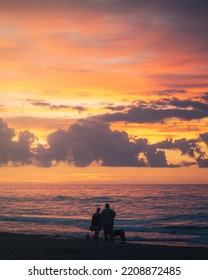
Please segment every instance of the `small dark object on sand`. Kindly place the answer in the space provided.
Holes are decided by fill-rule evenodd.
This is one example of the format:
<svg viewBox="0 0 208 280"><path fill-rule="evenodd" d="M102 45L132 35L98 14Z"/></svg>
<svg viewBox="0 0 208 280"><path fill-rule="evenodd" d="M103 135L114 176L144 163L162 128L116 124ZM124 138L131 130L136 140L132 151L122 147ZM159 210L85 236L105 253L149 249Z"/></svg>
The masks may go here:
<svg viewBox="0 0 208 280"><path fill-rule="evenodd" d="M125 236L125 232L122 230L115 230L114 229L113 234L114 237L119 236L121 240L122 243L125 243L126 239Z"/></svg>

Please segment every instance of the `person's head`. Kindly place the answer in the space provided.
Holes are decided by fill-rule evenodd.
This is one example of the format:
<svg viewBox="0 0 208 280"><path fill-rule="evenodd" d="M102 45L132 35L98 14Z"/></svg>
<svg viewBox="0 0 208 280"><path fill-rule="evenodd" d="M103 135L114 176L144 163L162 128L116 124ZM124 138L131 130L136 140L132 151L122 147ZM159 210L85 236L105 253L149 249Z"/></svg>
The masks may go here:
<svg viewBox="0 0 208 280"><path fill-rule="evenodd" d="M106 203L105 206L106 209L110 208L110 207L109 203Z"/></svg>
<svg viewBox="0 0 208 280"><path fill-rule="evenodd" d="M97 207L96 211L98 212L96 213L100 213L101 209L100 207Z"/></svg>

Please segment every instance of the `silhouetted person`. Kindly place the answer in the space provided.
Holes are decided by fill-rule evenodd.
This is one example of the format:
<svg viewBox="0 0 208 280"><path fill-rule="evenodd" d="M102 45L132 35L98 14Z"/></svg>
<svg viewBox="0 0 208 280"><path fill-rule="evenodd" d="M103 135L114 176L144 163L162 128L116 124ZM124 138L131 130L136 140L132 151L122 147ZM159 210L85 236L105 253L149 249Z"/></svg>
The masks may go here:
<svg viewBox="0 0 208 280"><path fill-rule="evenodd" d="M99 207L96 209L96 213L93 214L91 222L92 230L94 230L94 241L97 242L98 240L99 232L100 232L102 228L101 221L101 216L100 212L101 210Z"/></svg>
<svg viewBox="0 0 208 280"><path fill-rule="evenodd" d="M110 241L112 242L114 241L113 232L114 219L116 215L116 212L112 209L110 207L109 203L106 203L105 208L101 213L101 223L103 227L104 231L104 235L105 241L106 242L108 241L108 237L110 237Z"/></svg>

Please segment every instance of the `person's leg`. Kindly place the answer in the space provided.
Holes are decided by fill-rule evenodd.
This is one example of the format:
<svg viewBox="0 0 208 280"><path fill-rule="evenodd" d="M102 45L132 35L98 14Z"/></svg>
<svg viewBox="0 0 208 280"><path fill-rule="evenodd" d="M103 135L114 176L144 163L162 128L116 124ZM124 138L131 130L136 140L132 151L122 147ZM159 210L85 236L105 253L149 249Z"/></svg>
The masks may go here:
<svg viewBox="0 0 208 280"><path fill-rule="evenodd" d="M121 237L122 243L125 243L126 239L125 236L125 232L123 230L122 233Z"/></svg>
<svg viewBox="0 0 208 280"><path fill-rule="evenodd" d="M109 226L109 231L110 241L113 242L114 242L113 230L113 226Z"/></svg>
<svg viewBox="0 0 208 280"><path fill-rule="evenodd" d="M103 227L104 231L104 237L106 243L108 240L108 226L105 226Z"/></svg>
<svg viewBox="0 0 208 280"><path fill-rule="evenodd" d="M94 241L97 242L98 241L99 229L95 228L94 237Z"/></svg>

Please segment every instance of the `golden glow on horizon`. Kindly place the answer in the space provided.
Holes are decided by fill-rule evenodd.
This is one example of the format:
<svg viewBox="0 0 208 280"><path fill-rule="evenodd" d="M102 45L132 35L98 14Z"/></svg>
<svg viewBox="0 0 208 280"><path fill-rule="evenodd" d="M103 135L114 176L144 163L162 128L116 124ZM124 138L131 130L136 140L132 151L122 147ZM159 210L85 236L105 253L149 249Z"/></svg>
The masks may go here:
<svg viewBox="0 0 208 280"><path fill-rule="evenodd" d="M136 168L131 168L121 167L117 168L105 167L97 167L93 166L84 168L70 167L65 165L49 168L39 168L31 166L14 168L12 167L4 167L0 169L0 173L1 179L0 184L12 183L19 184L35 183L56 184L60 183L73 184L148 184L208 184L208 177L204 169L201 169L190 167L187 175L187 168ZM13 175L11 179L11 171Z"/></svg>

